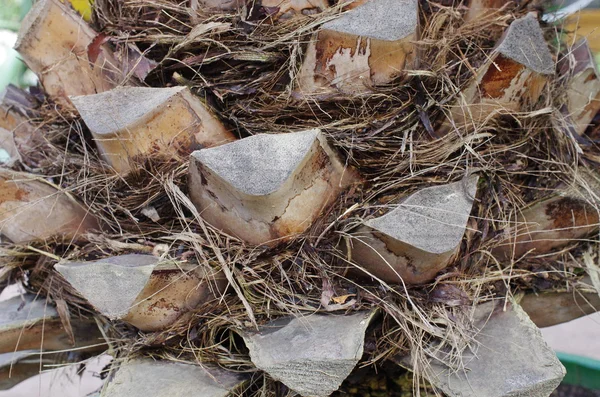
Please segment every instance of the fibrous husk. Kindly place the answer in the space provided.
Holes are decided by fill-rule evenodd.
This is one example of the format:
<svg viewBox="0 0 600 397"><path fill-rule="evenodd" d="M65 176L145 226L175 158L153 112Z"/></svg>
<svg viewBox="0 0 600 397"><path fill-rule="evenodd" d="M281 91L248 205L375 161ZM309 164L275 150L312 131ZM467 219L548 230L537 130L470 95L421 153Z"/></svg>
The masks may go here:
<svg viewBox="0 0 600 397"><path fill-rule="evenodd" d="M343 189L357 179L354 171L344 167L319 130L312 130L283 134L263 134L250 137L218 147L194 152L191 157L189 185L190 197L206 221L215 227L252 245L275 245L288 240L310 228L312 223L328 205L334 202Z"/></svg>
<svg viewBox="0 0 600 397"><path fill-rule="evenodd" d="M51 269L61 257L71 262L91 261L128 252L149 252L185 263L200 263L222 268L232 288L221 297L193 310L193 314L157 332L141 332L118 321L106 325L120 360L142 351L167 360L216 364L231 371L245 370L252 373L251 397L294 393L254 366L240 339L227 330L252 329L289 316L305 317L330 311L351 315L378 306L385 314L369 328L360 366L379 370L387 358L410 351L416 363L425 363L441 339L454 359L459 360L465 344L473 342L472 319L461 315L472 305L525 291L554 291L583 270L569 264L570 256L597 244L589 239L572 240L540 256L506 257L495 250L518 215L542 199L552 197L581 170L596 167L598 150L588 137L573 137L557 126L567 123L563 106L566 80L551 73L519 73L530 83L520 101L512 96L503 104L457 101L457 95L484 71L508 71L495 50L504 29L514 29L533 5L532 1L507 2L504 9L465 22L466 1L419 1L417 35L403 49L418 48L418 62L397 65L393 80L377 80L371 69L345 91L323 78L315 96L298 91L298 72L307 57L310 38L342 10L358 11L358 4L333 4L315 15L276 15L281 10L263 9L257 18L249 2L199 2L95 0L94 27L120 48L133 44L157 67L145 67L140 75L150 87L188 86L243 141L258 134L320 129L346 175L353 168L362 178L346 190L338 183L332 190L339 192L300 233L278 239L286 244L252 244L256 228L241 236L233 223L211 221L210 210L240 198L225 191L220 198L211 197L210 209L191 204L196 184L202 188L202 178L188 182L186 156L141 155L135 171L118 175L107 170L88 127L74 110L65 111L48 97L34 123L48 143L37 155L25 157L22 165L37 174L49 176L66 191L72 192L103 220L103 235L89 234L73 244L51 241L4 247L2 276L28 279L28 288L57 299L61 292L68 305L90 310L85 300ZM476 173L480 178L471 213L458 241L455 255L423 285L399 285L344 272L359 265L341 249L359 227L391 211L401 200L429 187L459 182ZM474 117L456 117L456 133L439 135L435 127L448 123L446 108L453 103L474 105ZM551 57L562 58L568 50L552 26L541 25ZM522 92L510 73L497 81L500 91ZM245 179L254 168L247 158L235 167ZM357 36L345 47L352 55L357 46ZM359 41L363 50L369 41L372 56L376 39ZM591 195L577 198L594 208ZM205 186L226 185L216 177ZM381 44L381 48L394 49L394 41ZM387 15L371 24L375 31ZM522 65L523 60L506 57L513 64ZM277 223L275 213L264 222ZM348 394L351 378L341 391ZM322 178L313 170L304 175ZM324 200L317 192L310 199ZM393 15L399 7L384 10ZM467 105L458 114L469 114ZM423 371L415 373L416 383Z"/></svg>

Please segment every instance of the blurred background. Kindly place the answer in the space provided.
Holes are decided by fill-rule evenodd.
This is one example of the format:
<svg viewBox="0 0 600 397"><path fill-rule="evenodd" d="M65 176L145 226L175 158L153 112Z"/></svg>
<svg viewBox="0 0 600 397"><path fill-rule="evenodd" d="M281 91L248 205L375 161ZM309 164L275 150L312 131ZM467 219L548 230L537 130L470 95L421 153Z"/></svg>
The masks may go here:
<svg viewBox="0 0 600 397"><path fill-rule="evenodd" d="M571 373L572 379L569 380L575 384L584 384L598 392L589 396L600 396L600 312L557 326L542 329L545 339L558 353L563 363ZM586 5L580 12L576 12L568 18L567 29L573 32L575 37L586 37L595 53L596 61L600 66L600 0L587 1L562 0L554 1L553 8L557 10L575 6L580 5Z"/></svg>
<svg viewBox="0 0 600 397"><path fill-rule="evenodd" d="M36 78L32 73L28 73L24 64L19 60L16 52L12 48L15 44L20 23L20 21L25 15L31 6L32 0L1 0L0 13L0 92L10 83L20 86L26 86L35 84Z"/></svg>
<svg viewBox="0 0 600 397"><path fill-rule="evenodd" d="M27 69L24 63L19 60L17 52L12 49L17 39L17 33L20 26L20 22L31 7L34 0L0 0L0 93L9 84L13 84L20 87L25 87L35 85L37 81L36 76ZM91 11L88 0L73 0L71 2L76 9L81 12L88 19Z"/></svg>

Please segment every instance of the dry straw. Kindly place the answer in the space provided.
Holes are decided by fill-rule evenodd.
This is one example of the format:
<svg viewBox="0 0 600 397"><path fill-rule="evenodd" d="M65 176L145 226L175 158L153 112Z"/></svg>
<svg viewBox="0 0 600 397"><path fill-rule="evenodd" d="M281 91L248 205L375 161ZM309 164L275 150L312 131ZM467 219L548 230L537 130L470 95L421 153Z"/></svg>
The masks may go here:
<svg viewBox="0 0 600 397"><path fill-rule="evenodd" d="M595 144L584 145L567 134L561 110L565 81L553 78L534 108L518 113L506 110L475 124L454 128L441 138L435 131L476 70L487 58L506 26L536 5L528 1L510 2L500 11L467 23L462 20L466 7L424 1L421 14L422 35L417 45L420 56L419 69L408 71L408 78L357 96L336 95L299 98L293 91L292 83L311 33L340 10L338 6L320 14L297 17L274 25L257 11L244 21L236 14L212 14L165 0L96 0L94 22L118 50L134 45L158 64L144 80L152 86L185 84L217 110L218 116L241 137L259 133L278 133L319 127L351 166L358 168L365 182L349 190L299 239L275 249L248 247L234 237L223 235L204 222L186 195L187 158L153 156L144 160L137 169L125 177L114 175L99 157L87 129L77 115L46 104L32 120L45 139L23 159L24 169L47 176L64 190L80 198L92 213L105 222L103 233L87 235L85 241L56 241L24 246L2 246L2 280L27 277L27 288L68 304L71 316L97 316L80 296L51 268L59 259L88 260L131 252L152 253L223 269L231 286L229 294L198 308L193 318L159 333L141 334L124 324L105 324L112 351L121 359L141 353L179 362L214 363L233 370L252 371L253 366L235 329L253 327L281 315L335 311L339 313L379 307L381 316L371 330L363 363L366 367L411 351L416 363L444 351L447 364L460 371L460 353L472 342L471 309L478 303L528 290L567 289L583 272L582 256L591 241L576 241L556 253L499 263L491 253L499 242L498 231L513 225L523 206L577 180L581 168L594 167L599 157ZM460 252L453 265L426 287L360 282L352 275L358 266L336 247L349 242L350 231L363 221L382 214L402 197L422 188L457 181L476 172L481 178L472 216ZM558 60L570 50L558 27L543 28ZM275 382L255 374L248 393L277 396ZM331 308L327 296L349 296ZM418 391L419 371L414 384Z"/></svg>

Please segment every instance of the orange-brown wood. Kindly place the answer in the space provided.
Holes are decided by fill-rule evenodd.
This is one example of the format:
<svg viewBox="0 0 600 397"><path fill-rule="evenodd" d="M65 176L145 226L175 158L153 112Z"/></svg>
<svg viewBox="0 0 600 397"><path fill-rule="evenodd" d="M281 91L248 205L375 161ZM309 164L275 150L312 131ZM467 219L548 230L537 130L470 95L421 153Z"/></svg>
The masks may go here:
<svg viewBox="0 0 600 397"><path fill-rule="evenodd" d="M513 258L517 259L530 251L534 255L545 254L557 248L573 243L579 239L585 238L589 234L598 229L599 215L596 209L581 198L565 196L555 196L534 203L520 213L515 219L514 226L507 229L503 232L504 241L492 252L501 259Z"/></svg>
<svg viewBox="0 0 600 397"><path fill-rule="evenodd" d="M307 48L305 58L297 79L297 91L302 95L323 94L339 92L346 94L356 94L371 91L373 86L387 84L404 74L405 69L413 67L417 65L415 43L418 33L417 3L412 0L403 0L399 3L389 4L389 0L375 0L371 2L355 3L337 19L324 24L321 29L313 37ZM369 24L382 27L377 29L370 29ZM367 18L377 18L379 21L371 21ZM392 17L385 14L393 11ZM388 22L395 17L396 22ZM360 19L364 15L365 21ZM392 10L387 9L393 6Z"/></svg>

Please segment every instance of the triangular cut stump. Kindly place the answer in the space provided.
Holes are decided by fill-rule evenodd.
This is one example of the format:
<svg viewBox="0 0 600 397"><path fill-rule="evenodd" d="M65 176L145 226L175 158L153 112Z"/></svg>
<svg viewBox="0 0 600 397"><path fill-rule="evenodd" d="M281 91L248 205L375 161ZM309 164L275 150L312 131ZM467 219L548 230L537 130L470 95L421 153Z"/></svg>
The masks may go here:
<svg viewBox="0 0 600 397"><path fill-rule="evenodd" d="M57 236L61 236L68 239L76 238L80 235L94 229L99 229L98 223L94 217L86 212L84 208L71 197L43 180L42 177L29 174L0 170L0 234L14 243L19 244L39 240L45 240Z"/></svg>
<svg viewBox="0 0 600 397"><path fill-rule="evenodd" d="M73 341L63 327L55 308L43 298L37 298L33 295L25 295L21 297L15 297L0 303L0 353L7 353L26 350L60 350L83 347L97 348L99 344L103 344L104 340L94 321L71 319L71 326L75 340Z"/></svg>
<svg viewBox="0 0 600 397"><path fill-rule="evenodd" d="M360 312L352 315L341 316L317 314L298 318L283 318L262 326L258 332L247 331L242 333L252 361L258 368L266 372L274 379L280 381L294 391L303 396L325 397L337 390L362 357L365 333L375 312Z"/></svg>
<svg viewBox="0 0 600 397"><path fill-rule="evenodd" d="M124 174L131 170L133 161L138 157L149 156L160 153L187 157L194 150L204 147L211 147L234 140L234 137L206 107L201 100L194 96L187 87L180 86L171 88L156 88L134 87L118 88L100 94L75 97L71 99L91 132L104 159L118 172Z"/></svg>
<svg viewBox="0 0 600 397"><path fill-rule="evenodd" d="M322 25L309 44L299 76L297 90L303 95L326 93L339 91L346 94L356 94L370 91L372 86L385 84L402 75L404 69L415 66L416 50L413 44L418 34L418 0L370 0L344 13L338 18Z"/></svg>
<svg viewBox="0 0 600 397"><path fill-rule="evenodd" d="M502 233L503 241L493 250L493 254L500 259L517 259L529 252L534 255L540 255L548 253L555 249L571 244L589 235L598 229L599 215L597 210L578 195L567 194L555 196L540 200L531 204L521 212L513 221L514 226L506 228Z"/></svg>
<svg viewBox="0 0 600 397"><path fill-rule="evenodd" d="M142 358L129 360L119 366L114 377L107 386L101 397L154 397L177 396L226 397L236 395L243 387L247 380L245 376L210 366L179 363L168 361L156 361L149 358Z"/></svg>
<svg viewBox="0 0 600 397"><path fill-rule="evenodd" d="M386 282L412 284L421 284L431 281L439 271L447 267L459 251L477 190L478 177L474 176L462 181L424 189L408 197L394 210L380 217L368 221L354 233L350 245L349 258L364 268L367 273Z"/></svg>
<svg viewBox="0 0 600 397"><path fill-rule="evenodd" d="M163 261L151 255L129 254L88 262L72 262L55 265L55 269L98 311L112 320L121 319L144 331L159 331L171 325L187 313L202 303L213 299L226 289L226 280L217 272L200 265L170 261Z"/></svg>
<svg viewBox="0 0 600 397"><path fill-rule="evenodd" d="M107 44L96 44L99 36L82 18L78 13L59 0L40 0L33 7L22 22L15 48L32 71L37 74L47 94L63 105L69 105L69 95L87 95L105 91L118 85L119 68Z"/></svg>
<svg viewBox="0 0 600 397"><path fill-rule="evenodd" d="M452 117L457 125L479 123L495 112L519 112L538 101L548 81L548 75L554 74L554 62L536 15L531 13L524 17L513 21L506 31L488 60L478 71L474 82L464 90L461 100L452 109ZM448 126L442 128L448 130Z"/></svg>
<svg viewBox="0 0 600 397"><path fill-rule="evenodd" d="M600 79L596 62L586 39L582 39L576 43L565 58L560 62L560 70L563 75L568 75L569 79L567 85L567 113L573 125L576 134L582 136L595 116L600 110Z"/></svg>
<svg viewBox="0 0 600 397"><path fill-rule="evenodd" d="M600 297L597 290L593 287L590 278L584 278L584 280L568 290L543 292L539 293L529 293L523 296L520 302L521 306L538 327L547 327L567 322L600 311Z"/></svg>
<svg viewBox="0 0 600 397"><path fill-rule="evenodd" d="M307 230L327 205L333 202L345 187L355 179L354 171L347 169L328 145L320 131L314 130L283 134L260 134L218 147L194 152L191 156L189 186L190 197L204 219L214 226L253 245L275 245Z"/></svg>
<svg viewBox="0 0 600 397"><path fill-rule="evenodd" d="M508 303L504 312L504 302L490 302L476 307L474 315L474 325L479 330L471 347L463 353L462 362L465 369L456 371L449 368L439 361L432 360L430 369L421 374L448 397L511 397L515 396L548 397L559 384L565 375L565 370L551 348L547 345L538 329L521 307L514 303Z"/></svg>

